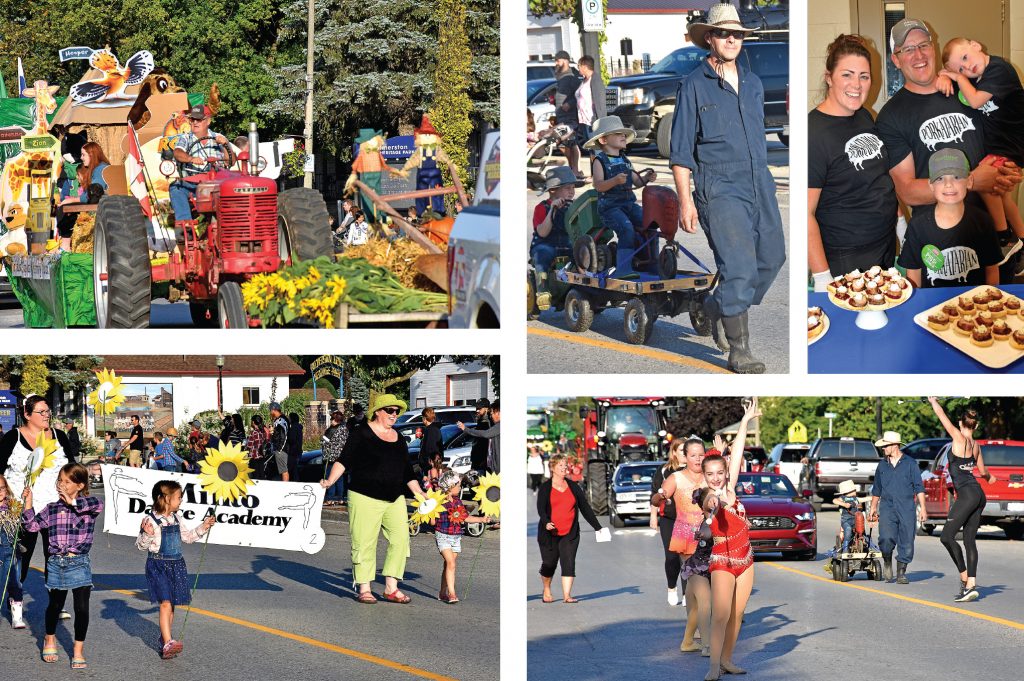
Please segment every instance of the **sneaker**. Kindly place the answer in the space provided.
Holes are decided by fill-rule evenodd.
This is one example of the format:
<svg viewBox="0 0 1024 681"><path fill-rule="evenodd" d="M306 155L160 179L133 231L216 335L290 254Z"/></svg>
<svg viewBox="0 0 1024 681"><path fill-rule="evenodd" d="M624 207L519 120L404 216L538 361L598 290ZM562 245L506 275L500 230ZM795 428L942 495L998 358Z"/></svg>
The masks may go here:
<svg viewBox="0 0 1024 681"><path fill-rule="evenodd" d="M23 606L22 602L17 602L9 599L9 604L11 615L11 625L13 629L23 629L27 627L23 616Z"/></svg>
<svg viewBox="0 0 1024 681"><path fill-rule="evenodd" d="M1009 229L998 233L998 237L1002 255L1002 259L996 264L1001 266L1005 263L1016 253L1022 248L1022 241L1010 230Z"/></svg>
<svg viewBox="0 0 1024 681"><path fill-rule="evenodd" d="M667 601L670 606L678 605L679 601L677 590L675 588L667 590Z"/></svg>
<svg viewBox="0 0 1024 681"><path fill-rule="evenodd" d="M71 619L71 615L66 610L62 610L59 615L59 619L62 620L69 620Z"/></svg>
<svg viewBox="0 0 1024 681"><path fill-rule="evenodd" d="M966 582L961 581L961 585L959 591L955 594L954 595L954 599L957 599L961 597L966 590Z"/></svg>
<svg viewBox="0 0 1024 681"><path fill-rule="evenodd" d="M957 602L968 602L973 601L978 599L980 595L975 586L970 588L966 588L958 597L954 599Z"/></svg>
<svg viewBox="0 0 1024 681"><path fill-rule="evenodd" d="M686 600L685 593L684 595L680 597L680 605L685 608L686 606Z"/></svg>

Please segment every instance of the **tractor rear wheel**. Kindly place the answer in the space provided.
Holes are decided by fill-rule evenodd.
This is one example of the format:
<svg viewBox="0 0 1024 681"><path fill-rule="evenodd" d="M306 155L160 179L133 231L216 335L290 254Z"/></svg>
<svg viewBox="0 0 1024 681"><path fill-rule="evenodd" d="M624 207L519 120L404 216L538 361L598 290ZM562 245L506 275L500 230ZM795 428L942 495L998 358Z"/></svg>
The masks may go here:
<svg viewBox="0 0 1024 681"><path fill-rule="evenodd" d="M219 289L217 304L220 327L227 329L248 328L248 319L244 308L242 294L239 284L234 281L223 282Z"/></svg>
<svg viewBox="0 0 1024 681"><path fill-rule="evenodd" d="M584 234L576 239L573 246L573 257L574 263L579 271L592 273L597 271L598 256L596 244L593 238L588 234Z"/></svg>
<svg viewBox="0 0 1024 681"><path fill-rule="evenodd" d="M98 328L149 328L152 284L147 227L147 223L137 199L132 196L106 195L100 201L97 211L94 234L94 296Z"/></svg>
<svg viewBox="0 0 1024 681"><path fill-rule="evenodd" d="M308 260L333 253L328 211L322 195L313 188L290 188L279 195L279 233L285 240L279 247L282 259L301 260Z"/></svg>
<svg viewBox="0 0 1024 681"><path fill-rule="evenodd" d="M586 478L587 488L590 504L595 514L602 515L608 511L608 483L606 467L604 462L588 462Z"/></svg>
<svg viewBox="0 0 1024 681"><path fill-rule="evenodd" d="M627 302L624 312L624 329L627 342L634 344L641 345L647 342L653 331L654 322L657 318L656 312L639 297L634 297Z"/></svg>

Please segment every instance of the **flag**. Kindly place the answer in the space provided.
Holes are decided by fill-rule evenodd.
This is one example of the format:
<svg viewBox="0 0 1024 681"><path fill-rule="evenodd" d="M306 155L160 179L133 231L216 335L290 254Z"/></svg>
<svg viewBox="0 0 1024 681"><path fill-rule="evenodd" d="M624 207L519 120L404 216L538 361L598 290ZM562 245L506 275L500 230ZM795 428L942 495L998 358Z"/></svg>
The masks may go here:
<svg viewBox="0 0 1024 681"><path fill-rule="evenodd" d="M27 87L22 64L21 58L19 56L18 61L18 98L23 96L23 92Z"/></svg>

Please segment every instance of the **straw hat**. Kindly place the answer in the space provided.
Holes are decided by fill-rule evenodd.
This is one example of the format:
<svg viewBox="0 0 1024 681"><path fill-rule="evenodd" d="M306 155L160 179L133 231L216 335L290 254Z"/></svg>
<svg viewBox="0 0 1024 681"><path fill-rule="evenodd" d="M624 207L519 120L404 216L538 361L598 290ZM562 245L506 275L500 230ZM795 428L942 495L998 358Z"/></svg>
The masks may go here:
<svg viewBox="0 0 1024 681"><path fill-rule="evenodd" d="M622 133L626 135L628 144L635 140L636 134L634 130L624 125L619 117L613 115L598 119L594 122L590 137L587 142L583 145L584 149L592 149L598 145L599 138L614 133Z"/></svg>
<svg viewBox="0 0 1024 681"><path fill-rule="evenodd" d="M837 490L838 495L842 496L844 495L853 494L857 492L857 485L851 480L845 480L840 483Z"/></svg>
<svg viewBox="0 0 1024 681"><path fill-rule="evenodd" d="M565 185L573 185L577 187L581 187L586 183L580 180L568 166L557 166L545 172L545 191L551 191Z"/></svg>
<svg viewBox="0 0 1024 681"><path fill-rule="evenodd" d="M745 27L741 24L737 10L733 5L720 3L710 6L706 22L695 22L690 24L688 28L688 37L695 46L703 48L708 47L707 34L714 29L722 28L750 33L758 29Z"/></svg>
<svg viewBox="0 0 1024 681"><path fill-rule="evenodd" d="M885 431L882 438L874 443L876 447L884 447L890 445L902 445L901 435L897 432L893 431Z"/></svg>

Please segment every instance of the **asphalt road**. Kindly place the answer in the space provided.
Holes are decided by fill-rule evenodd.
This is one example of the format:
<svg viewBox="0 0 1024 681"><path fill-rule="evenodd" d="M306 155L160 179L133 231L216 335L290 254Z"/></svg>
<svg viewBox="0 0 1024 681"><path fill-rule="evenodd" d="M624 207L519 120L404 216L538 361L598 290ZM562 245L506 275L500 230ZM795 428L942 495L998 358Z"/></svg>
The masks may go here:
<svg viewBox="0 0 1024 681"><path fill-rule="evenodd" d="M691 327L688 314L672 317L659 317L651 337L645 346L631 345L624 340L622 308L603 311L586 333L574 333L568 329L562 312L550 310L528 323L528 372L533 373L693 373L701 372L726 373L727 356L720 352L710 337L697 336ZM789 371L788 350L788 277L788 260L761 305L750 308L751 344L754 354L765 363L767 373L785 373ZM773 135L768 137L768 158L770 169L776 180L776 192L788 244L789 240L789 150ZM632 150L630 157L636 169L654 168L658 173L657 184L674 187L668 161L659 157L654 147ZM714 259L703 232L688 236L680 231L676 239L709 267L714 268ZM528 242L532 237L532 210L544 197L528 191L527 196L528 223L524 232ZM587 173L588 161L581 161L581 168Z"/></svg>
<svg viewBox="0 0 1024 681"><path fill-rule="evenodd" d="M269 679L315 681L330 679L497 679L499 675L498 568L499 531L485 532L483 541L466 536L457 585L462 602L449 606L437 601L441 562L431 533L414 536L403 589L414 600L408 605L381 603L367 607L352 600L350 551L347 520L324 520L328 544L318 555L209 545L191 611L183 631L185 608L176 611L174 634L183 640L185 652L175 660L161 661L155 648L159 633L156 606L150 605L144 574L145 559L132 538L99 534L91 553L94 582L90 627L85 648L90 668L74 678L117 679L203 679L232 680ZM41 573L33 571L28 578L26 602L28 630L10 630L6 611L0 629L0 654L4 679L66 679L73 632L70 621L59 625L60 663L48 666L39 660L46 595ZM200 544L184 547L191 578L200 564ZM474 553L482 546L468 593L467 582ZM383 578L373 587L378 596L383 590ZM382 566L384 541L380 543L378 566ZM39 549L33 565L43 566Z"/></svg>
<svg viewBox="0 0 1024 681"><path fill-rule="evenodd" d="M1007 681L1020 678L1020 651L1024 641L1024 615L1022 594L1024 543L1008 541L999 529L984 527L979 536L979 601L957 604L951 598L959 586L957 573L938 537L918 537L907 586L867 581L861 572L849 583L835 583L823 569L825 551L831 547L838 525L838 512L830 505L819 517L819 555L815 561L787 560L772 556L756 559L754 587L733 661L747 669L750 681L821 681L827 679L898 679L902 681L972 679ZM703 679L708 669L707 658L678 652L685 620L685 608L666 604L661 539L644 524L613 531L611 544L595 544L593 532L586 522L577 561L577 583L573 590L580 604L543 604L540 599L539 554L534 541L537 515L530 500L528 577L528 667L530 681L608 680L630 678Z"/></svg>
<svg viewBox="0 0 1024 681"><path fill-rule="evenodd" d="M154 300L151 309L151 328L190 328L194 326L192 321L189 307L187 303L170 303L163 299ZM9 300L0 301L0 328L25 328L22 310L16 299L12 296Z"/></svg>

